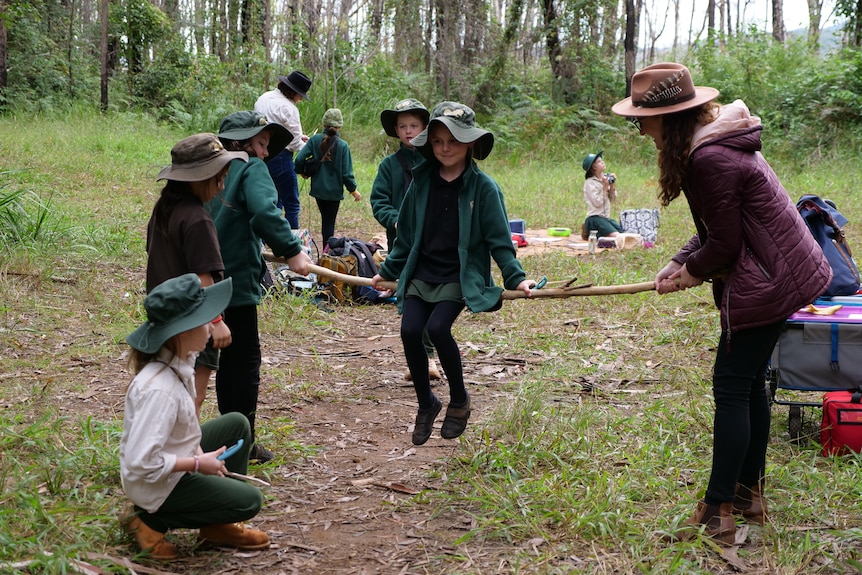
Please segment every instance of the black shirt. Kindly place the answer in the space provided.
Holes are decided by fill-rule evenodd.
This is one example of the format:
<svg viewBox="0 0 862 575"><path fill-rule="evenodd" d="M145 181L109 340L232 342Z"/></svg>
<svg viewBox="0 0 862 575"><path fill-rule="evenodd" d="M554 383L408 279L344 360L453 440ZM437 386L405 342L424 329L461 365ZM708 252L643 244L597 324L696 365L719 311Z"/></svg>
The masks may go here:
<svg viewBox="0 0 862 575"><path fill-rule="evenodd" d="M459 226L458 195L463 186L463 173L452 182L448 182L439 176L439 169L432 172L423 233L420 248L420 255L414 276L417 279L436 284L456 282L460 281L460 261L458 256Z"/></svg>

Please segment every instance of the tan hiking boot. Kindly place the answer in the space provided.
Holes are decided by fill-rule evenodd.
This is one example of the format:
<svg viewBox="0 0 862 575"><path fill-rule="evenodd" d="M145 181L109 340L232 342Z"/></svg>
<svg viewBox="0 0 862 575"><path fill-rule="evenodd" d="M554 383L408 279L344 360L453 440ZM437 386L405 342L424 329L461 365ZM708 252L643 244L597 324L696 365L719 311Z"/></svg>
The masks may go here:
<svg viewBox="0 0 862 575"><path fill-rule="evenodd" d="M254 550L268 548L270 544L269 536L263 531L248 528L240 523L232 523L230 524L217 524L204 527L200 529L199 536L199 540L218 546L222 546L233 547L242 550Z"/></svg>
<svg viewBox="0 0 862 575"><path fill-rule="evenodd" d="M441 374L434 359L429 357L428 359L429 379L432 380L441 380Z"/></svg>
<svg viewBox="0 0 862 575"><path fill-rule="evenodd" d="M735 496L733 503L732 514L740 515L747 521L759 525L764 525L767 519L767 506L762 494L762 484L757 484L751 487L747 487L741 484L737 484Z"/></svg>
<svg viewBox="0 0 862 575"><path fill-rule="evenodd" d="M125 532L134 537L141 551L147 553L149 558L156 560L169 561L177 559L179 554L176 546L169 542L165 538L165 534L152 529L142 522L139 517L131 515L127 515L121 518L121 523Z"/></svg>
<svg viewBox="0 0 862 575"><path fill-rule="evenodd" d="M693 515L684 522L684 526L665 538L666 541L686 541L694 538L699 532L701 528L705 526L704 533L707 536L727 545L733 545L735 541L736 531L735 521L731 513L733 502L726 502L719 505L714 505L699 501Z"/></svg>
<svg viewBox="0 0 862 575"><path fill-rule="evenodd" d="M442 377L435 360L429 356L428 360L429 380L440 380ZM408 369L405 373L404 378L407 381L412 381L412 375Z"/></svg>

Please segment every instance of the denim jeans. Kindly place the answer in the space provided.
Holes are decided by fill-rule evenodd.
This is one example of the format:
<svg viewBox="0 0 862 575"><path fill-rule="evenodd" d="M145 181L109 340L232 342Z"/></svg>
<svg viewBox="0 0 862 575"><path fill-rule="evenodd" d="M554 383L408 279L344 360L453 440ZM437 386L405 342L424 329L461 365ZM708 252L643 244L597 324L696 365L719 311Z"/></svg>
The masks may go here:
<svg viewBox="0 0 862 575"><path fill-rule="evenodd" d="M293 160L293 153L286 149L266 163L278 193L278 207L284 209L284 216L288 221L293 229L299 229L299 220L300 206L298 190L298 181Z"/></svg>

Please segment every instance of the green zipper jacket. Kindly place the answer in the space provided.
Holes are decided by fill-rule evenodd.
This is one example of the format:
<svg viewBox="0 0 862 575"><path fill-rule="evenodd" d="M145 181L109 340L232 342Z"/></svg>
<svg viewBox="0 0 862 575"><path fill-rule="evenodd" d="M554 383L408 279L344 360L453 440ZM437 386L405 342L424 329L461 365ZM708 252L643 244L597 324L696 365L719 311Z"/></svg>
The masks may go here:
<svg viewBox="0 0 862 575"><path fill-rule="evenodd" d="M519 283L526 279L526 275L516 256L516 250L512 243L508 219L501 190L495 181L479 169L472 160L465 171L463 187L459 193L459 233L458 252L462 295L468 308L475 313L498 309L503 288L494 285L490 265L492 257L500 268L506 289L516 289ZM422 237L429 194L431 170L440 169L437 161L428 161L414 169L414 179L407 192L398 217L397 238L379 272L384 279L398 279L397 301L400 312L403 308L404 293L413 276L420 253L419 243Z"/></svg>
<svg viewBox="0 0 862 575"><path fill-rule="evenodd" d="M417 150L409 148L401 144L400 150L385 157L381 162L370 193L370 202L374 217L394 239L398 216L406 191L404 170L398 156L402 157L411 170L424 161L424 157Z"/></svg>
<svg viewBox="0 0 862 575"><path fill-rule="evenodd" d="M266 266L261 252L263 239L275 255L289 258L299 253L303 247L277 206L277 191L265 163L260 158L249 158L248 162L233 159L225 183L225 189L207 205L216 227L225 268L225 277L233 277L233 293L229 307L259 304L261 296L260 282Z"/></svg>
<svg viewBox="0 0 862 575"><path fill-rule="evenodd" d="M352 158L348 144L339 137L337 143L333 148L331 153L332 161L322 161L315 175L311 177L310 195L319 199L333 201L339 201L344 199L344 187L351 193L358 188L354 173ZM295 167L297 175L302 172L305 162L313 157L318 158L322 155L320 146L325 134L315 134L309 138L305 145L296 156Z"/></svg>

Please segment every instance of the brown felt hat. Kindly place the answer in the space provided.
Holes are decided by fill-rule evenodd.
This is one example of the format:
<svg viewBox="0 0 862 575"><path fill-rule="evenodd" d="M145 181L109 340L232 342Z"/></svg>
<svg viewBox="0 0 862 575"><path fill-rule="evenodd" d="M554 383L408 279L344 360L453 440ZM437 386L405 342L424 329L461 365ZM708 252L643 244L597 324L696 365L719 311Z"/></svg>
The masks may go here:
<svg viewBox="0 0 862 575"><path fill-rule="evenodd" d="M631 96L616 103L612 108L612 113L626 117L648 117L668 114L696 107L718 98L719 92L716 88L695 86L689 70L686 66L671 62L665 62L649 66L635 73L631 85Z"/></svg>
<svg viewBox="0 0 862 575"><path fill-rule="evenodd" d="M172 163L160 171L157 180L168 180L188 182L200 182L208 180L218 174L229 163L234 159L249 160L246 152L230 152L226 150L216 135L211 133L201 133L186 138L175 144L171 150Z"/></svg>

